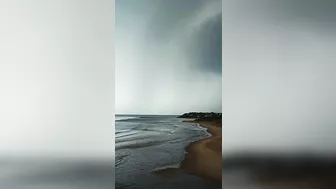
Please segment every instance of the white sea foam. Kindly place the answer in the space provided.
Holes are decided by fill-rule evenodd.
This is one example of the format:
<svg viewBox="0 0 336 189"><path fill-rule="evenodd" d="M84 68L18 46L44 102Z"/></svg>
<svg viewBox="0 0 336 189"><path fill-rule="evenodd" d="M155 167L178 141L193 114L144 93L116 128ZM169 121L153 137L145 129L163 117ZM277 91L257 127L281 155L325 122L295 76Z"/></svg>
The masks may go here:
<svg viewBox="0 0 336 189"><path fill-rule="evenodd" d="M123 120L136 119L140 117L125 116L116 116L115 119L117 121Z"/></svg>

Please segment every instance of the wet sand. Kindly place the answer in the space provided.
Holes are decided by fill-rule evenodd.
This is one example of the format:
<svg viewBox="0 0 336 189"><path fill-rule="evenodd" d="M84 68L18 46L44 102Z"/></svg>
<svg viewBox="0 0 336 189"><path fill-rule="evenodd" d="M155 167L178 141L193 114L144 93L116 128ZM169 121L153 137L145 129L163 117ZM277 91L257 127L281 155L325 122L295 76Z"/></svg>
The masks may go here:
<svg viewBox="0 0 336 189"><path fill-rule="evenodd" d="M186 149L187 154L185 158L182 162L179 168L171 168L155 171L155 174L165 177L172 177L178 173L178 172L183 171L187 173L196 175L202 178L214 181L220 183L222 180L222 125L221 120L192 121L185 121L183 122L198 123L202 127L206 128L208 132L213 136L193 142L188 145Z"/></svg>
<svg viewBox="0 0 336 189"><path fill-rule="evenodd" d="M221 182L222 178L222 135L221 120L209 120L205 121L185 121L188 122L199 123L201 127L207 128L207 132L209 132L212 136L201 140L190 143L186 149L187 153L186 157L182 162L180 168L186 172L192 174L194 174L203 178L209 179L217 182Z"/></svg>

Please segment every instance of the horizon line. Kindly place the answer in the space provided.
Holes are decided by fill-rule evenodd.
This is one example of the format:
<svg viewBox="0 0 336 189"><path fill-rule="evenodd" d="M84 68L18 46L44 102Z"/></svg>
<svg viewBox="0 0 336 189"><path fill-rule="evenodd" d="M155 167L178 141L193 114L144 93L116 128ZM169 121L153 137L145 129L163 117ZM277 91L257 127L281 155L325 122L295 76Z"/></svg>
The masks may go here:
<svg viewBox="0 0 336 189"><path fill-rule="evenodd" d="M141 113L115 113L115 115L163 115L161 116L166 115L175 115L173 116L178 115L182 115L186 113L221 113L223 112L208 111L188 111L190 112L186 112L177 114L157 114Z"/></svg>

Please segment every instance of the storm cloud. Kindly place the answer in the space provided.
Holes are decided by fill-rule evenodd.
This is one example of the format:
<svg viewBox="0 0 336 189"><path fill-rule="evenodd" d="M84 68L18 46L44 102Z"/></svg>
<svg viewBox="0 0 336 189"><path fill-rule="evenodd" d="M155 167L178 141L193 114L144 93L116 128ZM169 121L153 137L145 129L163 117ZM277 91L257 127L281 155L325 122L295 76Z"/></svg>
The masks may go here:
<svg viewBox="0 0 336 189"><path fill-rule="evenodd" d="M116 113L125 113L166 114L178 114L190 111L221 111L221 77L222 69L221 56L222 50L221 45L222 37L221 0L212 0L206 1L196 0L145 0L141 1L117 0L116 7Z"/></svg>

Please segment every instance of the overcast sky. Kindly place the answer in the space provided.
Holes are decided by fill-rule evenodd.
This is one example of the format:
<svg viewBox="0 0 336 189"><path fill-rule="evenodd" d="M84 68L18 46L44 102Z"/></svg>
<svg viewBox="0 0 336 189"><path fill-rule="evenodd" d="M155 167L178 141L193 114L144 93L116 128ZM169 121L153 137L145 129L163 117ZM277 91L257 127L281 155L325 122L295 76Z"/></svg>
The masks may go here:
<svg viewBox="0 0 336 189"><path fill-rule="evenodd" d="M223 22L225 26L223 32L223 64L224 68L223 75L223 154L227 153L233 150L294 150L321 151L326 152L331 150L335 151L336 135L336 50L336 1L329 0L226 0L223 3Z"/></svg>
<svg viewBox="0 0 336 189"><path fill-rule="evenodd" d="M221 0L143 0L139 1L129 0L116 0L116 113L165 114L178 114L191 111L221 111L221 74L222 70L221 61L222 21L221 14Z"/></svg>
<svg viewBox="0 0 336 189"><path fill-rule="evenodd" d="M33 0L29 1L21 0L1 0L0 5L0 133L0 156L5 155L40 155L55 156L59 155L82 156L113 156L114 133L112 125L113 121L114 98L113 61L113 34L114 30L113 3L109 0L44 0Z"/></svg>

